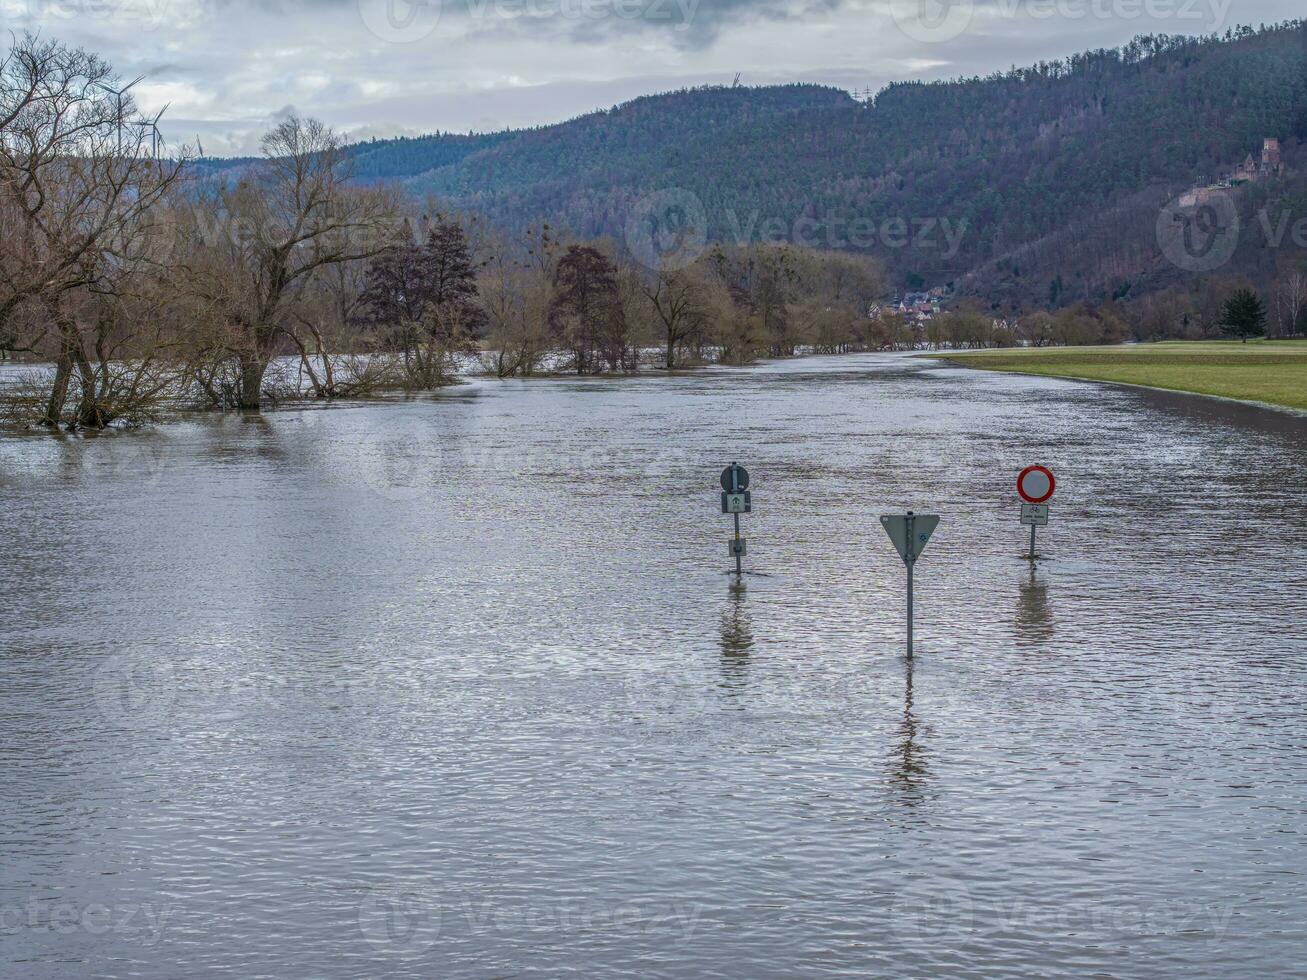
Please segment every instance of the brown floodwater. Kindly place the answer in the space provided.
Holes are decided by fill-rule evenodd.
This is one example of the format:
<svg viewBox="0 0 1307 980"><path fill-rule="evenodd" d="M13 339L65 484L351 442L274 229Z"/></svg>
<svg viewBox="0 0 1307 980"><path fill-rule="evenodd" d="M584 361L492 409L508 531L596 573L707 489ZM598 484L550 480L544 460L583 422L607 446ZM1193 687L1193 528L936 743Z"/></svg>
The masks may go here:
<svg viewBox="0 0 1307 980"><path fill-rule="evenodd" d="M190 419L144 431L80 437L0 435L0 855L0 975L32 977L394 977L1289 976L1301 970L1307 914L1307 419L1193 397L981 372L889 355L851 355L629 380L476 382L428 399ZM904 569L876 517L909 508L943 517L917 571L916 657L903 657ZM753 473L744 581L732 577L717 474L736 459ZM1019 469L1037 462L1055 470L1060 486L1032 568L1014 486Z"/></svg>

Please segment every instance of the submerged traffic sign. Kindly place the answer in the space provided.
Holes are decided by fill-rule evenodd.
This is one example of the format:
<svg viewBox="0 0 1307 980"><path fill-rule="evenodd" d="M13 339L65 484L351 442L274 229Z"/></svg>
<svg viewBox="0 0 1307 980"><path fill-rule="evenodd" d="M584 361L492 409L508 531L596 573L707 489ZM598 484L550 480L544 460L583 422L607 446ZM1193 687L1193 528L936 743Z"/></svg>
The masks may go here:
<svg viewBox="0 0 1307 980"><path fill-rule="evenodd" d="M1021 523L1031 527L1029 557L1032 562L1037 558L1036 547L1036 527L1049 525L1049 508L1047 503L1053 496L1056 489L1056 481L1051 470L1042 466L1031 466L1022 471L1018 476L1017 485L1018 492L1023 501Z"/></svg>
<svg viewBox="0 0 1307 980"><path fill-rule="evenodd" d="M880 517L882 525L905 563L912 564L921 554L941 519L936 515L918 515L910 512L906 515L889 515Z"/></svg>
<svg viewBox="0 0 1307 980"><path fill-rule="evenodd" d="M732 514L751 513L751 493L746 491L742 493L733 493L723 492L721 496L722 514Z"/></svg>
<svg viewBox="0 0 1307 980"><path fill-rule="evenodd" d="M905 515L887 515L879 517L882 525L905 563L907 575L907 630L907 656L913 656L913 618L914 588L913 575L915 562L922 553L940 521L938 515L918 515L910 511Z"/></svg>
<svg viewBox="0 0 1307 980"><path fill-rule="evenodd" d="M720 483L723 491L730 494L741 493L748 490L750 478L746 469L735 463L733 463L722 471Z"/></svg>
<svg viewBox="0 0 1307 980"><path fill-rule="evenodd" d="M1031 504L1044 504L1053 497L1056 487L1056 481L1052 472L1044 466L1031 466L1021 472L1018 478L1017 485L1018 493L1025 502Z"/></svg>
<svg viewBox="0 0 1307 980"><path fill-rule="evenodd" d="M722 513L732 515L734 522L734 537L729 543L729 553L735 560L735 575L742 575L742 557L747 553L745 541L740 534L740 515L751 513L752 509L751 494L748 490L750 480L747 470L737 463L733 463L722 471L720 481L722 489L721 500Z"/></svg>

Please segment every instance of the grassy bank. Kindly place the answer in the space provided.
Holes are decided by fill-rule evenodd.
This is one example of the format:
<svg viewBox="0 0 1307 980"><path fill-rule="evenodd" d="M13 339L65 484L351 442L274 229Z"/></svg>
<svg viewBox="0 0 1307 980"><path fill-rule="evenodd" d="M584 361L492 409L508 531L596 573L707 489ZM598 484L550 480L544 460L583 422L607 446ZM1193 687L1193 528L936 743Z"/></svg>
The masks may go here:
<svg viewBox="0 0 1307 980"><path fill-rule="evenodd" d="M1138 385L1258 402L1307 411L1307 341L1257 341L1247 343L1221 342L1173 342L1129 346L1003 350L948 353L945 359L973 368Z"/></svg>

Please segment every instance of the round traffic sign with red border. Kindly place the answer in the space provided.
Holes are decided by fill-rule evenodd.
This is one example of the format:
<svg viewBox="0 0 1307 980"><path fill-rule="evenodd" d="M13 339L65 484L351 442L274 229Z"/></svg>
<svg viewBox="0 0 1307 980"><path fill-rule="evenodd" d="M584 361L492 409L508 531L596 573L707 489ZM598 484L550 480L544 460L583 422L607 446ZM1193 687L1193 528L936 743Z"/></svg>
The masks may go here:
<svg viewBox="0 0 1307 980"><path fill-rule="evenodd" d="M1033 466L1024 470L1018 477L1017 486L1018 492L1022 499L1031 504L1041 504L1047 502L1054 494L1056 487L1056 482L1053 473L1044 466Z"/></svg>

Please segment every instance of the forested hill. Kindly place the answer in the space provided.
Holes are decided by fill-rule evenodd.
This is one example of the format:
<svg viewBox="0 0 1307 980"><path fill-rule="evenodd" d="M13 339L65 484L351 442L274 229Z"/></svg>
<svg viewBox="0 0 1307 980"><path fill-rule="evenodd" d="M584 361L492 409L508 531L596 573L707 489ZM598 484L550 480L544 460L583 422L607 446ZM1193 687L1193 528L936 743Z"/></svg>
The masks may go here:
<svg viewBox="0 0 1307 980"><path fill-rule="evenodd" d="M359 177L400 179L415 193L436 196L512 229L546 220L585 236L621 236L633 207L650 192L672 188L690 191L702 202L711 239L800 230L807 242L840 247L854 223L903 218L912 229L940 219L967 230L955 252L939 231L906 247L889 247L881 235L869 250L884 261L899 285L965 282L975 290L1027 301L1047 295L1056 276L1063 301L1130 293L1164 274L1146 240L1162 203L1203 175L1230 170L1267 137L1279 137L1293 166L1307 142L1307 28L1299 22L1206 38L1142 37L1120 50L1101 50L982 78L892 85L866 104L839 90L812 85L696 89L641 99L554 126L519 132L370 142L354 147Z"/></svg>

